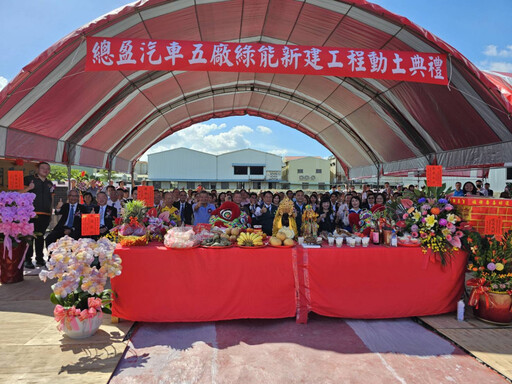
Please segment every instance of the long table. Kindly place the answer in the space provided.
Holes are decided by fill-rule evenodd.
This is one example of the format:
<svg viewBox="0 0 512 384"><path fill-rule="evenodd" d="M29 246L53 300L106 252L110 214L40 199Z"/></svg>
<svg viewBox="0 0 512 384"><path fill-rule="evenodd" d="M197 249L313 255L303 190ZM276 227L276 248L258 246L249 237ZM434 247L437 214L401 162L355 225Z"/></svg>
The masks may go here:
<svg viewBox="0 0 512 384"><path fill-rule="evenodd" d="M115 295L112 311L114 316L128 320L154 322L192 322L250 318L280 318L296 316L297 322L306 323L309 311L328 316L354 318L387 318L432 315L453 311L462 293L466 260L465 252L456 252L447 267L430 261L420 248L393 248L380 246L307 249L300 247L278 249L270 247L255 249L241 249L236 247L224 249L211 249L199 248L182 250L168 249L160 244L154 244L144 247L118 247L115 252L122 258L123 272L111 282Z"/></svg>

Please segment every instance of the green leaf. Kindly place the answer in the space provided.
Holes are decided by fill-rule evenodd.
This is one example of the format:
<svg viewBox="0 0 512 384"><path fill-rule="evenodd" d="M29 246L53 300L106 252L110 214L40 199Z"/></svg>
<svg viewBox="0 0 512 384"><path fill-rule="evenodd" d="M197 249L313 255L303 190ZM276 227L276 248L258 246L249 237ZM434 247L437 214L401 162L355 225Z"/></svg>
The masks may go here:
<svg viewBox="0 0 512 384"><path fill-rule="evenodd" d="M58 305L63 305L64 303L61 297L57 297L53 291L50 296L50 300L53 304Z"/></svg>

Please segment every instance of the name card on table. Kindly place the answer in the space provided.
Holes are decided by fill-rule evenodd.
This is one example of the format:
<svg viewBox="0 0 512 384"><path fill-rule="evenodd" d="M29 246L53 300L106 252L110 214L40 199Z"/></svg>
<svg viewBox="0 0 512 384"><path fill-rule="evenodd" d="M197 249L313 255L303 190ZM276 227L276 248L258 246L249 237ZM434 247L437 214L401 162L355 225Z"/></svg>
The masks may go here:
<svg viewBox="0 0 512 384"><path fill-rule="evenodd" d="M499 238L502 236L503 232L503 220L501 216L486 216L485 219L484 235L493 235Z"/></svg>
<svg viewBox="0 0 512 384"><path fill-rule="evenodd" d="M13 171L9 170L8 173L8 189L11 190L20 190L24 189L24 180L23 171L19 170L15 170Z"/></svg>
<svg viewBox="0 0 512 384"><path fill-rule="evenodd" d="M100 225L100 214L82 214L81 225L81 232L82 236L92 236L99 235Z"/></svg>
<svg viewBox="0 0 512 384"><path fill-rule="evenodd" d="M428 165L426 166L426 170L427 186L430 187L442 187L442 166L436 165Z"/></svg>
<svg viewBox="0 0 512 384"><path fill-rule="evenodd" d="M152 186L139 186L137 189L137 199L145 202L146 207L153 207L154 205L154 187Z"/></svg>

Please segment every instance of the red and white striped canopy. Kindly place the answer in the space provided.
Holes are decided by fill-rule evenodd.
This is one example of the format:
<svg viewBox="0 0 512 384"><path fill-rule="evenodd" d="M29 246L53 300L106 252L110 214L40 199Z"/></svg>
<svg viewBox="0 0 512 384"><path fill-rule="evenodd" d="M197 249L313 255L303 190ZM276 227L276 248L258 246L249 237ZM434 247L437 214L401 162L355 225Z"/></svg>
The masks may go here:
<svg viewBox="0 0 512 384"><path fill-rule="evenodd" d="M363 0L180 0L141 0L104 15L61 39L24 68L17 77L0 92L0 157L17 157L129 171L132 165L150 146L177 131L196 123L213 118L247 114L275 120L297 129L322 143L341 161L352 177L377 175L378 169L385 173L421 169L433 161L448 168L501 165L512 161L512 120L511 77L507 74L483 73L451 46L409 20ZM161 71L103 72L85 72L86 36L226 42L249 42L412 51L449 54L449 86L383 80L316 76L312 75Z"/></svg>

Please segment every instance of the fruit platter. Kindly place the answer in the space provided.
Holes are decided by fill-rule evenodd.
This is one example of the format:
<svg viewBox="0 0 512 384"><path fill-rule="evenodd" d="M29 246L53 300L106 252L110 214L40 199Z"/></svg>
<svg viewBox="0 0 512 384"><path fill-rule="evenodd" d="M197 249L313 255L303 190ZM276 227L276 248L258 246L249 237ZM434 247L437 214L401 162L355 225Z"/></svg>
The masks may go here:
<svg viewBox="0 0 512 384"><path fill-rule="evenodd" d="M193 248L197 247L199 243L196 236L195 232L192 228L182 227L174 227L169 230L164 237L164 245L168 248L174 248L178 249Z"/></svg>
<svg viewBox="0 0 512 384"><path fill-rule="evenodd" d="M263 243L263 236L261 232L241 232L237 238L237 244L239 247L246 248L261 248L267 245Z"/></svg>
<svg viewBox="0 0 512 384"><path fill-rule="evenodd" d="M293 231L288 228L284 227L283 226L276 234L276 235L271 237L269 241L269 245L273 247L284 248L290 248L294 246L295 246L295 241L293 239L294 235Z"/></svg>
<svg viewBox="0 0 512 384"><path fill-rule="evenodd" d="M223 233L215 233L213 236L203 240L200 245L205 248L228 248L232 246L232 243L228 235L227 235Z"/></svg>

